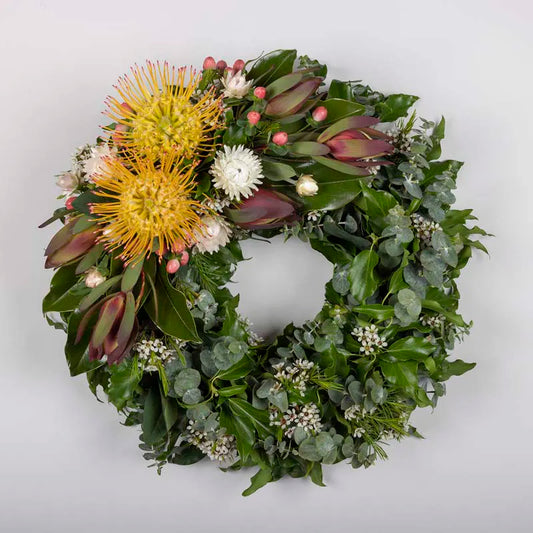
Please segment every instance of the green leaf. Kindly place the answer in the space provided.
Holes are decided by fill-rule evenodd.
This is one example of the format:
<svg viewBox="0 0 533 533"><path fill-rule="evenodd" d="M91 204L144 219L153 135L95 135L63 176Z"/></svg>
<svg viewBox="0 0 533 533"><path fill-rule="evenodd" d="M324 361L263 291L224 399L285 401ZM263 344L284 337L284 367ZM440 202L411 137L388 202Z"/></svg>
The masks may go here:
<svg viewBox="0 0 533 533"><path fill-rule="evenodd" d="M328 110L327 117L323 124L329 124L350 116L359 115L363 115L365 111L365 106L361 104L343 99L339 98L330 98L320 103Z"/></svg>
<svg viewBox="0 0 533 533"><path fill-rule="evenodd" d="M431 138L433 145L431 149L425 156L426 160L429 161L438 159L441 155L441 142L444 137L445 133L445 120L443 116L438 124L437 124L432 133Z"/></svg>
<svg viewBox="0 0 533 533"><path fill-rule="evenodd" d="M354 313L365 315L379 321L386 320L394 317L394 309L391 305L369 304L355 307L353 309Z"/></svg>
<svg viewBox="0 0 533 533"><path fill-rule="evenodd" d="M315 462L312 467L309 473L309 477L310 477L313 483L319 486L323 487L327 486L323 483L323 478L322 467L320 463L321 462Z"/></svg>
<svg viewBox="0 0 533 533"><path fill-rule="evenodd" d="M390 362L415 360L416 361L422 361L435 351L435 346L423 337L406 337L395 342L387 349L385 354L380 357Z"/></svg>
<svg viewBox="0 0 533 533"><path fill-rule="evenodd" d="M380 366L384 376L390 383L406 391L413 396L413 394L418 385L417 368L418 370L418 361L405 361L393 363L382 360L380 362Z"/></svg>
<svg viewBox="0 0 533 533"><path fill-rule="evenodd" d="M297 174L311 174L318 184L319 188L319 192L317 195L300 199L304 205L306 210L335 210L351 202L357 195L360 191L360 178L343 173L338 172L314 161L306 161L306 162L293 164L293 167Z"/></svg>
<svg viewBox="0 0 533 533"><path fill-rule="evenodd" d="M222 380L228 380L228 381L240 379L248 375L251 371L253 367L253 362L248 357L244 357L232 366L225 370L222 370L216 373L216 378Z"/></svg>
<svg viewBox="0 0 533 533"><path fill-rule="evenodd" d="M438 372L437 379L440 381L444 381L448 380L451 376L459 376L469 371L475 367L477 363L468 363L458 359L457 360L450 362L446 360L442 362L441 367Z"/></svg>
<svg viewBox="0 0 533 533"><path fill-rule="evenodd" d="M276 79L293 72L293 68L297 55L297 50L276 50L265 55L259 58L247 72L247 79L253 79L256 85L266 86Z"/></svg>
<svg viewBox="0 0 533 533"><path fill-rule="evenodd" d="M355 299L362 303L375 292L379 284L379 281L375 273L375 268L379 262L379 256L374 250L364 250L355 256L350 267L348 276L351 284L351 293Z"/></svg>
<svg viewBox="0 0 533 533"><path fill-rule="evenodd" d="M69 317L67 335L67 340L65 346L65 354L71 376L74 376L91 371L101 366L106 363L100 361L89 361L87 349L92 332L91 323L86 329L82 337L76 345L75 341L79 325L83 315L77 312L73 312ZM97 318L97 314L95 314L92 321L93 325Z"/></svg>
<svg viewBox="0 0 533 533"><path fill-rule="evenodd" d="M74 209L82 213L87 215L91 215L90 205L94 203L100 203L108 201L105 197L100 196L96 194L92 191L89 190L82 193L74 199L71 205Z"/></svg>
<svg viewBox="0 0 533 533"><path fill-rule="evenodd" d="M81 274L87 270L94 265L95 265L98 260L104 251L104 246L100 243L92 247L81 259L76 268L76 274Z"/></svg>
<svg viewBox="0 0 533 533"><path fill-rule="evenodd" d="M132 290L136 284L139 278L142 271L144 262L144 258L141 258L129 264L126 268L123 275L121 285L121 289L124 293Z"/></svg>
<svg viewBox="0 0 533 533"><path fill-rule="evenodd" d="M251 479L251 483L249 487L244 491L242 493L243 496L248 496L252 494L264 486L272 480L272 472L270 468L266 467L262 467Z"/></svg>
<svg viewBox="0 0 533 533"><path fill-rule="evenodd" d="M154 444L162 439L167 432L165 420L163 415L159 387L150 389L145 399L144 406L142 424L142 440L147 444Z"/></svg>
<svg viewBox="0 0 533 533"><path fill-rule="evenodd" d="M268 180L273 181L286 181L295 176L296 174L295 170L291 166L287 164L263 157L261 160L264 175Z"/></svg>
<svg viewBox="0 0 533 533"><path fill-rule="evenodd" d="M415 292L410 289L404 288L406 289L401 289L398 293L398 299L399 303L403 306L411 318L412 317L414 319L418 317L420 313L421 309L421 303L420 299Z"/></svg>
<svg viewBox="0 0 533 533"><path fill-rule="evenodd" d="M248 419L254 426L260 438L264 438L273 433L269 423L269 417L267 411L260 410L254 407L248 402L240 398L228 398L228 404L230 409L237 419L241 418Z"/></svg>
<svg viewBox="0 0 533 533"><path fill-rule="evenodd" d="M318 462L322 459L322 455L317 448L316 437L309 437L299 444L298 453L303 459L314 462Z"/></svg>
<svg viewBox="0 0 533 533"><path fill-rule="evenodd" d="M50 291L43 300L42 309L42 313L53 312L64 312L76 310L81 300L91 291L83 284L78 283L78 277L76 274L76 265L72 264L66 266L60 267L54 275L51 281Z"/></svg>
<svg viewBox="0 0 533 533"><path fill-rule="evenodd" d="M193 318L187 306L187 301L184 295L170 284L167 274L164 267L160 266L156 278L155 290L150 295L145 306L145 308L153 322L166 334L182 340L187 340L196 342L200 341L196 330L196 326Z"/></svg>
<svg viewBox="0 0 533 533"><path fill-rule="evenodd" d="M402 94L391 94L383 102L379 102L376 106L377 112L382 122L390 122L402 117L407 116L409 108L418 100L417 96Z"/></svg>
<svg viewBox="0 0 533 533"><path fill-rule="evenodd" d="M191 368L186 368L178 373L174 383L174 390L179 396L183 396L187 390L194 389L200 385L201 381L201 376L199 372L195 369Z"/></svg>
<svg viewBox="0 0 533 533"><path fill-rule="evenodd" d="M385 218L388 214L390 209L394 208L398 203L394 197L388 192L373 189L365 185L361 185L362 195L359 196L356 201L356 205L368 216L371 226L377 233L381 233L387 225Z"/></svg>
<svg viewBox="0 0 533 533"><path fill-rule="evenodd" d="M253 448L255 440L254 427L250 419L234 416L223 409L220 414L220 426L226 429L227 432L234 435L236 439L236 444L241 460L246 460Z"/></svg>
<svg viewBox="0 0 533 533"><path fill-rule="evenodd" d="M290 152L297 155L322 156L327 154L331 151L327 145L312 141L299 141L291 144L289 147Z"/></svg>
<svg viewBox="0 0 533 533"><path fill-rule="evenodd" d="M165 396L162 390L160 390L160 397L163 417L165 424L166 430L170 431L172 427L173 427L179 416L178 404L174 398L168 397Z"/></svg>
<svg viewBox="0 0 533 533"><path fill-rule="evenodd" d="M121 275L118 275L106 280L97 286L92 289L88 289L91 291L79 302L79 308L82 312L88 309L95 303L110 289L121 280Z"/></svg>
<svg viewBox="0 0 533 533"><path fill-rule="evenodd" d="M109 368L110 373L108 393L109 401L114 404L119 411L123 409L129 400L133 398L142 377L142 373L137 363L137 358L127 358L118 365L114 365Z"/></svg>

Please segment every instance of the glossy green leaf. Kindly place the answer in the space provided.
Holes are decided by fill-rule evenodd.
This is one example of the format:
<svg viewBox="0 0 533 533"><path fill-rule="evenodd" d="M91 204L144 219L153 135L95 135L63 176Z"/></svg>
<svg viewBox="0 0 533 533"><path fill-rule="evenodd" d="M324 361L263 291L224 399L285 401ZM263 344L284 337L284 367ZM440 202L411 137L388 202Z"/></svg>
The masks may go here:
<svg viewBox="0 0 533 533"><path fill-rule="evenodd" d="M297 55L297 50L276 50L265 55L259 58L247 72L247 78L255 81L254 85L260 85L265 86L271 83L275 80L283 76L292 72Z"/></svg>
<svg viewBox="0 0 533 533"><path fill-rule="evenodd" d="M66 312L75 310L83 299L90 291L83 283L79 283L75 264L72 264L58 268L51 281L50 290L43 300L42 309L42 313L55 312Z"/></svg>
<svg viewBox="0 0 533 533"><path fill-rule="evenodd" d="M406 337L394 342L391 346L387 348L385 353L382 357L389 362L414 360L418 361L422 361L435 351L435 346L423 337Z"/></svg>
<svg viewBox="0 0 533 533"><path fill-rule="evenodd" d="M155 294L153 290L146 302L145 308L153 322L166 334L182 340L186 340L199 342L199 339L193 317L187 307L187 302L185 296L178 290L171 285L164 267L160 266L156 277L155 288Z"/></svg>
<svg viewBox="0 0 533 533"><path fill-rule="evenodd" d="M356 255L353 260L349 270L349 278L351 285L351 295L357 300L362 303L375 292L379 284L379 280L375 271L375 269L379 262L379 256L374 250L363 250Z"/></svg>
<svg viewBox="0 0 533 533"><path fill-rule="evenodd" d="M330 98L320 103L328 110L327 117L323 124L328 124L333 123L344 118L356 115L363 115L365 111L365 106L361 104L338 98Z"/></svg>
<svg viewBox="0 0 533 533"><path fill-rule="evenodd" d="M132 399L137 391L143 373L140 369L136 358L129 357L124 360L120 364L111 366L110 371L109 386L107 392L110 402L114 404L119 411L125 407L128 401Z"/></svg>
<svg viewBox="0 0 533 533"><path fill-rule="evenodd" d="M377 104L376 109L382 122L391 122L399 118L407 116L410 107L418 100L417 96L402 94L391 94L384 101Z"/></svg>

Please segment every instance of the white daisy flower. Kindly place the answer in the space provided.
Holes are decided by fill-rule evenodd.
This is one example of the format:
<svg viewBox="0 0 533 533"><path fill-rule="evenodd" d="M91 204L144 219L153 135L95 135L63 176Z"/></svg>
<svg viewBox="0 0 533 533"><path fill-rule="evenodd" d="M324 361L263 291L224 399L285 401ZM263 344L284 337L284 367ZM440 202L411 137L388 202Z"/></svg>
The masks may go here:
<svg viewBox="0 0 533 533"><path fill-rule="evenodd" d="M195 232L196 248L201 253L212 253L218 251L220 247L224 246L230 241L231 230L222 217L205 215L201 219L203 226L203 231L199 231Z"/></svg>
<svg viewBox="0 0 533 533"><path fill-rule="evenodd" d="M257 189L263 178L261 162L258 156L251 150L241 145L232 147L224 146L224 151L217 152L215 160L209 172L212 174L214 187L223 190L231 200L238 200L242 197L248 197Z"/></svg>

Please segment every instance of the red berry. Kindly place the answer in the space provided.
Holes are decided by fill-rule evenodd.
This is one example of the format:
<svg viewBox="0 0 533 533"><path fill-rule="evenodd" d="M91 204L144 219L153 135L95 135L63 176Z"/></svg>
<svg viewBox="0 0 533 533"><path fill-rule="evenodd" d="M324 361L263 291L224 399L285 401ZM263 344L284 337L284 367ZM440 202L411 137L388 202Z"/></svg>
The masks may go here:
<svg viewBox="0 0 533 533"><path fill-rule="evenodd" d="M73 210L74 208L72 205L73 201L78 197L75 196L71 196L67 198L65 202L65 206L67 210Z"/></svg>
<svg viewBox="0 0 533 533"><path fill-rule="evenodd" d="M288 134L285 132L282 131L275 133L272 138L273 143L279 146L281 146L285 145L288 141Z"/></svg>
<svg viewBox="0 0 533 533"><path fill-rule="evenodd" d="M266 88L261 86L254 88L254 96L259 99L264 99L266 95Z"/></svg>
<svg viewBox="0 0 533 533"><path fill-rule="evenodd" d="M327 109L323 106L318 106L312 113L312 117L315 121L320 122L326 119L328 114L328 113Z"/></svg>
<svg viewBox="0 0 533 533"><path fill-rule="evenodd" d="M237 72L242 70L244 68L245 64L245 63L242 59L238 59L234 62L233 66L233 70Z"/></svg>
<svg viewBox="0 0 533 533"><path fill-rule="evenodd" d="M217 68L217 64L215 60L212 56L208 56L204 59L203 66L203 70L209 70Z"/></svg>
<svg viewBox="0 0 533 533"><path fill-rule="evenodd" d="M180 266L180 262L176 259L172 259L167 262L166 269L166 271L171 274L173 274L179 270Z"/></svg>
<svg viewBox="0 0 533 533"><path fill-rule="evenodd" d="M181 255L180 263L182 267L183 266L187 264L189 260L189 254L187 251L183 251Z"/></svg>
<svg viewBox="0 0 533 533"><path fill-rule="evenodd" d="M261 119L261 115L259 112L255 111L250 111L249 113L248 111L247 118L248 120L251 125L256 125L259 121Z"/></svg>

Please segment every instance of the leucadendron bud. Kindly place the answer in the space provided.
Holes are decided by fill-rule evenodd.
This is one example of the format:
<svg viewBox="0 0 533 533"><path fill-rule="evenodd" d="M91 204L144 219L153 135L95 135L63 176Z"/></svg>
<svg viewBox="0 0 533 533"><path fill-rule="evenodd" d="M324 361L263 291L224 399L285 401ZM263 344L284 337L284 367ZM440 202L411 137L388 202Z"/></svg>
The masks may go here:
<svg viewBox="0 0 533 533"><path fill-rule="evenodd" d="M317 182L311 174L305 174L300 176L295 185L297 194L301 197L307 197L316 195L318 193L319 187Z"/></svg>

